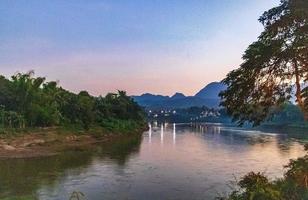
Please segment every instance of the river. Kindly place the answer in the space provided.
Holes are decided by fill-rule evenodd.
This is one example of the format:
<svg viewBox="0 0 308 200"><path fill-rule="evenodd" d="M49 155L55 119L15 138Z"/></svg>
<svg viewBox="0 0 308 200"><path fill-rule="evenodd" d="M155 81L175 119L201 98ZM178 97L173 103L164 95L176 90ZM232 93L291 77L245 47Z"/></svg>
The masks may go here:
<svg viewBox="0 0 308 200"><path fill-rule="evenodd" d="M124 199L212 199L229 191L229 187L238 178L251 171L260 171L273 178L281 177L283 173L283 165L287 164L289 159L304 155L303 141L291 137L292 130L288 130L289 134L284 131L274 129L268 130L253 130L218 124L165 124L151 123L148 131L144 132L140 137L129 137L119 139L110 144L97 145L90 149L77 148L73 151L66 152L50 157L26 159L10 159L0 160L0 199L11 199L15 198L51 200L68 200L72 194L85 197L89 200Z"/></svg>

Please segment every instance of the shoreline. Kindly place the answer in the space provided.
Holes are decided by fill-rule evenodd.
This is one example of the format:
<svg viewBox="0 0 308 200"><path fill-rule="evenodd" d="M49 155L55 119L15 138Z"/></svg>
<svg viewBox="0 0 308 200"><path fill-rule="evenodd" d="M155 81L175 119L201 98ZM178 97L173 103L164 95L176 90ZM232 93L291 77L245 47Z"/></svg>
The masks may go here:
<svg viewBox="0 0 308 200"><path fill-rule="evenodd" d="M111 142L119 138L141 134L147 129L144 127L131 132L120 133L102 132L98 133L89 131L78 135L77 131L72 131L69 133L61 133L61 131L52 129L53 128L34 131L30 133L23 132L16 135L8 135L0 137L0 159L7 159L30 158L35 158L40 157L53 156L58 154L62 152L72 150L76 148L89 148L93 145L98 144L102 144L107 142Z"/></svg>

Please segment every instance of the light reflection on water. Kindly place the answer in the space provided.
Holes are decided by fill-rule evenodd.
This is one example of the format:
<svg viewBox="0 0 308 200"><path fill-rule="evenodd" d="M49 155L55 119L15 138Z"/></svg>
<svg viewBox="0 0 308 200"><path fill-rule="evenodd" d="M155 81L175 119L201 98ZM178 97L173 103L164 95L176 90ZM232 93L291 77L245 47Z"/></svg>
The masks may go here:
<svg viewBox="0 0 308 200"><path fill-rule="evenodd" d="M297 141L285 135L281 135L274 132L241 129L220 124L162 124L154 123L149 125L149 130L145 132L141 138L133 137L117 141L111 145L104 144L89 150L80 149L53 157L36 159L4 160L0 162L0 197L16 195L32 195L42 199L69 199L69 195L74 191L82 191L90 200L103 199L212 199L219 193L228 191L227 185L234 177L239 177L250 171L263 171L272 178L281 177L283 172L282 166L286 164L290 158L295 158L304 154L303 145Z"/></svg>

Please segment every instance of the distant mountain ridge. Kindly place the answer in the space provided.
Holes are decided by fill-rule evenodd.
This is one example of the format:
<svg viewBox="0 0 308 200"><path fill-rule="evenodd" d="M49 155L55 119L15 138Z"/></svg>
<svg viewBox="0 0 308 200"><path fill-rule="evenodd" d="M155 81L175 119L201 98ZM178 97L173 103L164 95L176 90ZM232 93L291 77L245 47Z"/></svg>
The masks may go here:
<svg viewBox="0 0 308 200"><path fill-rule="evenodd" d="M158 95L147 93L143 94L139 96L132 96L133 99L140 105L148 109L163 109L182 108L186 108L194 106L202 107L200 106L206 106L210 108L219 108L220 98L218 95L220 92L226 89L226 85L220 82L212 82L199 91L195 96L185 96L184 94L177 92L171 97L168 96Z"/></svg>
<svg viewBox="0 0 308 200"><path fill-rule="evenodd" d="M220 97L218 96L220 92L227 89L227 86L224 84L220 82L212 82L207 85L196 94L195 97L204 98L209 98L216 99Z"/></svg>
<svg viewBox="0 0 308 200"><path fill-rule="evenodd" d="M178 93L178 92L174 94L171 98L172 99L181 99L187 97L182 93Z"/></svg>

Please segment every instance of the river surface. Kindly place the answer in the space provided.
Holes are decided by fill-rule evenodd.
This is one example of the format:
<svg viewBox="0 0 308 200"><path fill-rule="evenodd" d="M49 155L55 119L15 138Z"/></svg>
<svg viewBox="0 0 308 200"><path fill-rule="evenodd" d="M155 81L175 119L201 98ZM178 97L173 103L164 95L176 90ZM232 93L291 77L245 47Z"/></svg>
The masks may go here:
<svg viewBox="0 0 308 200"><path fill-rule="evenodd" d="M0 199L10 199L14 197L28 199L57 200L69 200L72 194L85 197L89 200L126 199L144 199L148 200L165 199L212 199L229 191L228 185L232 185L232 181L251 171L260 171L273 178L281 177L284 171L283 165L287 164L289 159L304 155L303 141L295 139L287 135L286 131L272 129L263 131L245 129L219 124L204 124L200 125L182 124L163 124L151 123L149 131L144 132L140 137L137 136L119 139L111 144L101 144L89 149L78 148L73 151L62 153L58 156L30 159L18 159L0 160ZM288 130L289 134L293 134L292 130Z"/></svg>

